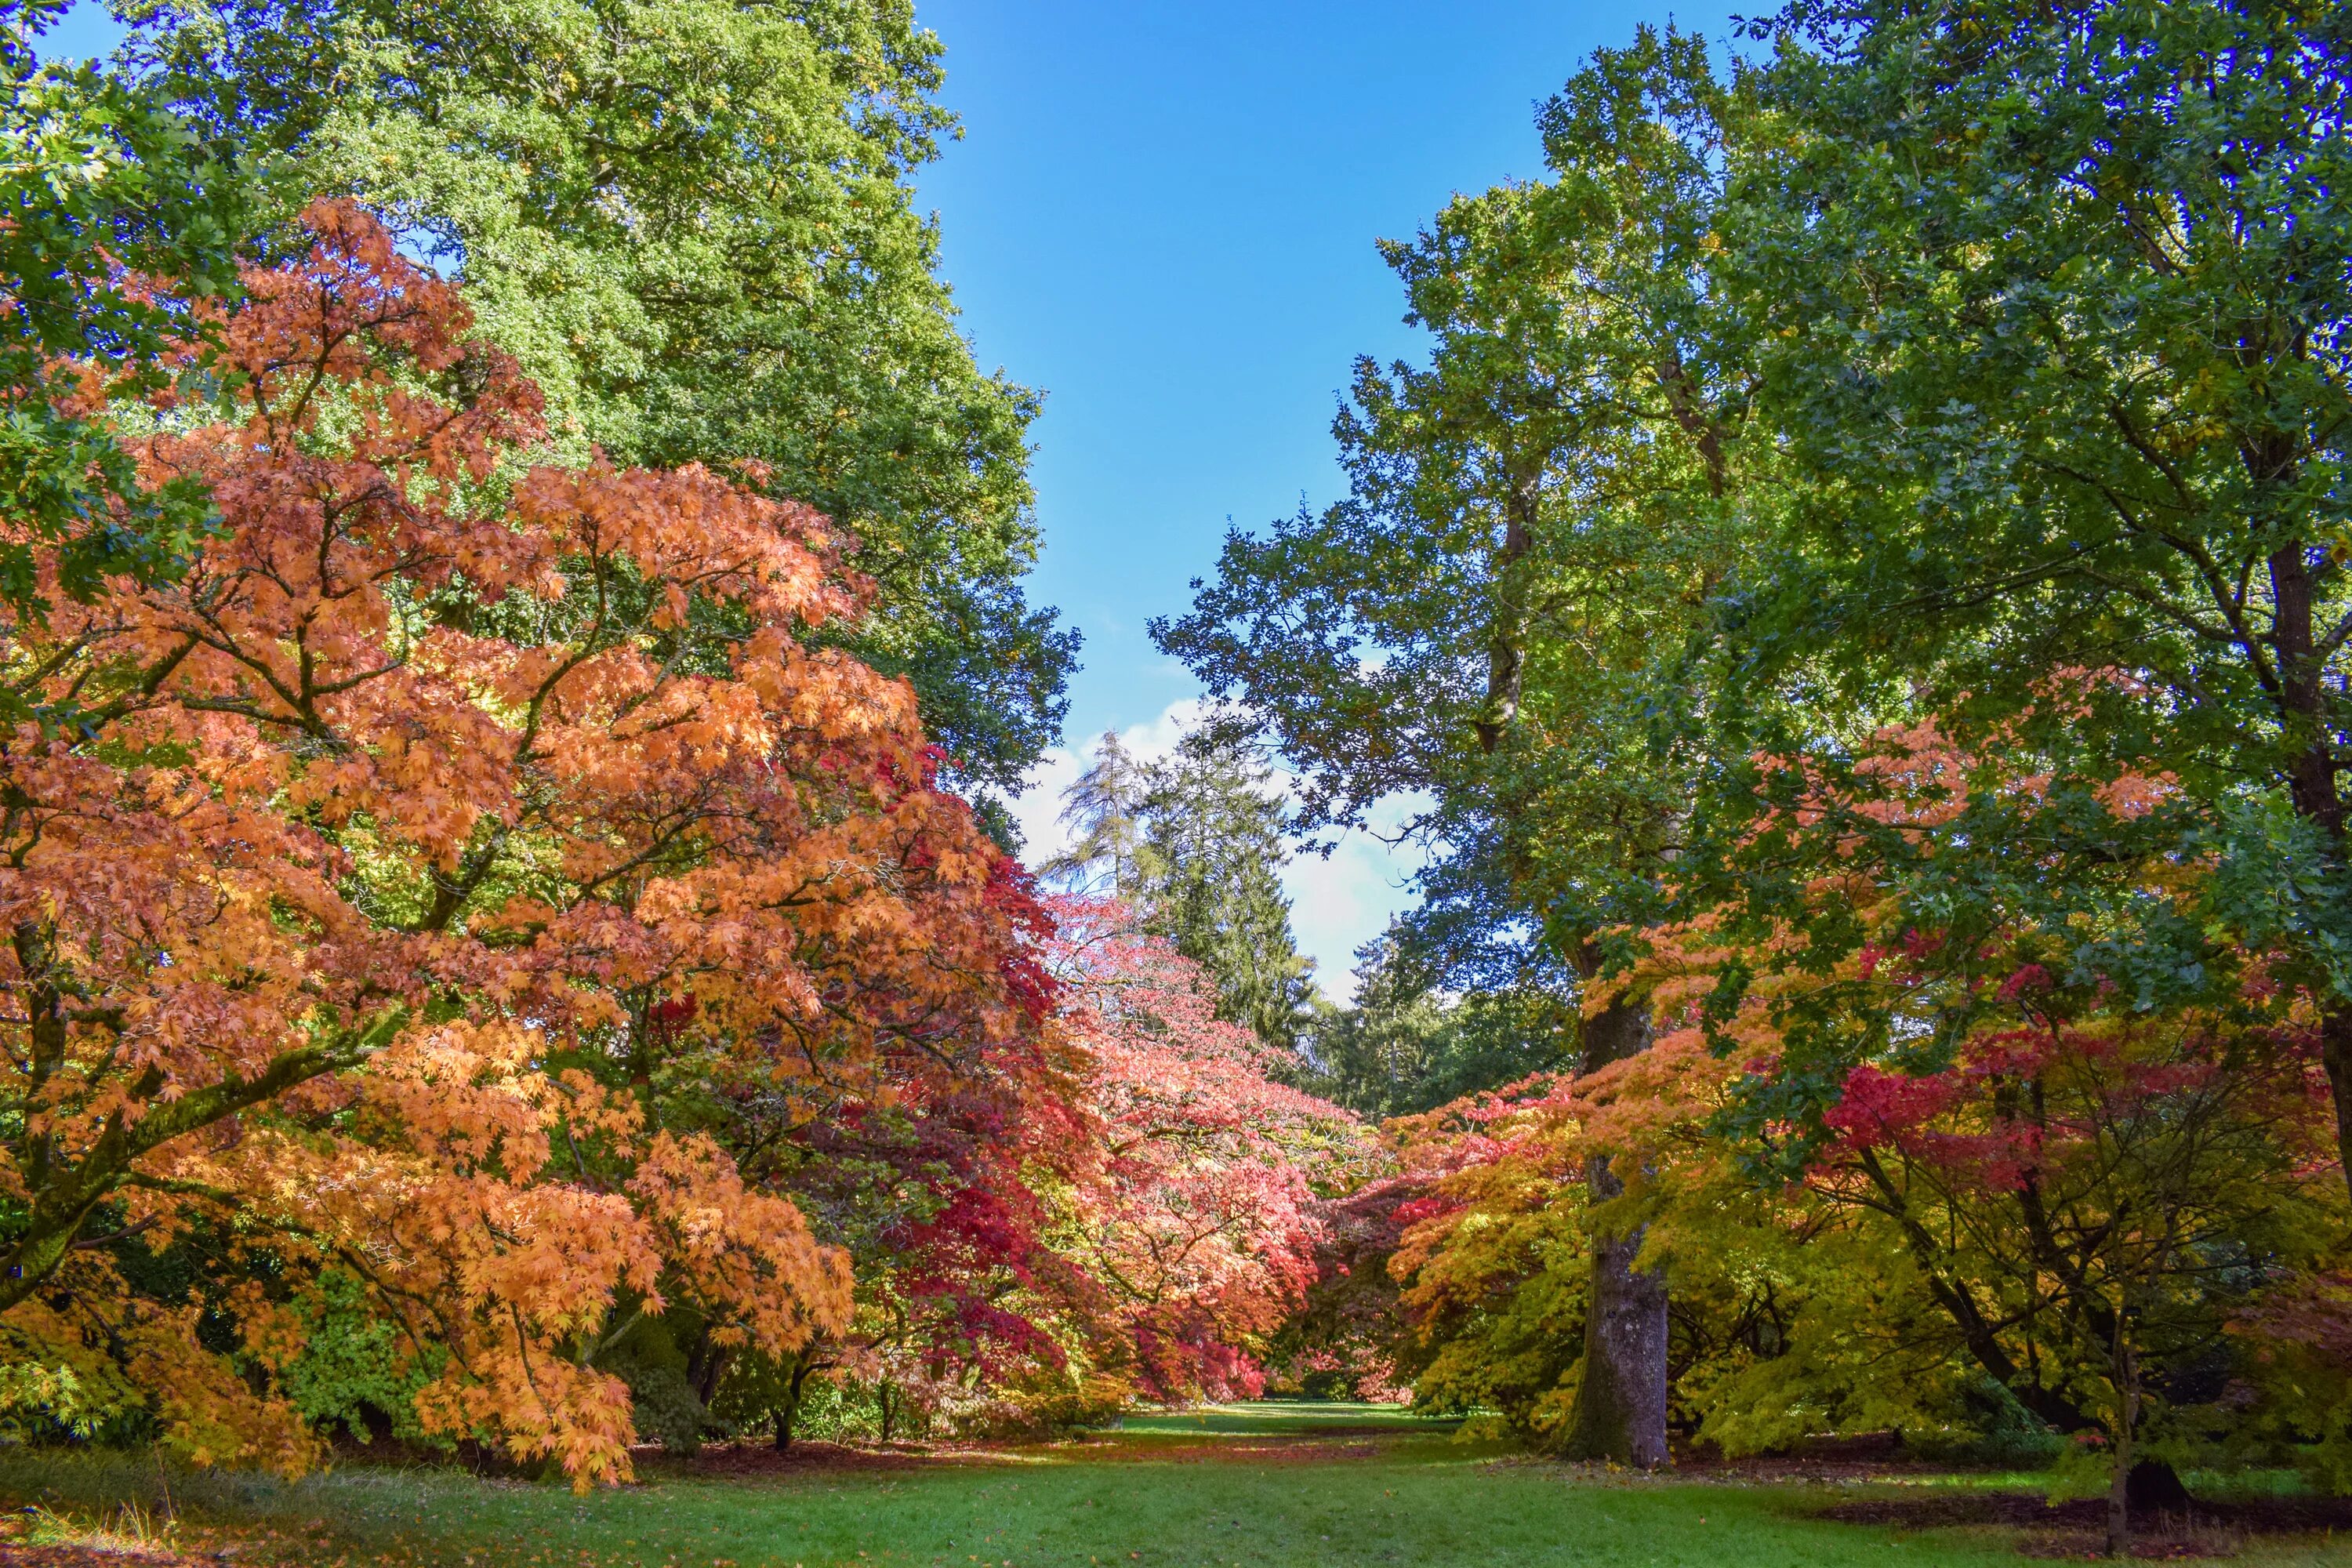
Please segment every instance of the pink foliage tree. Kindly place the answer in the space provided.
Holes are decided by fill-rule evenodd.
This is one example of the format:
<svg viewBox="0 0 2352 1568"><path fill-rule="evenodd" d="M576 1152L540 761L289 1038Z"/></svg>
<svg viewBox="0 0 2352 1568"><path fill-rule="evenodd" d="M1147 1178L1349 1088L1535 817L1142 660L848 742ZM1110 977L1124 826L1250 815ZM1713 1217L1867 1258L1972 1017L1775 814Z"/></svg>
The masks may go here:
<svg viewBox="0 0 2352 1568"><path fill-rule="evenodd" d="M1267 1340L1298 1307L1317 1275L1319 1178L1337 1173L1361 1133L1347 1111L1279 1081L1283 1062L1248 1029L1216 1018L1213 989L1202 970L1162 940L1141 932L1129 911L1115 902L1067 898L1054 900L1050 963L1063 992L1063 1021L1087 1060L1081 1100L1096 1131L1090 1172L1076 1190L1067 1246L1071 1258L1103 1286L1132 1363L1125 1369L1139 1393L1160 1401L1255 1395L1265 1385L1258 1356Z"/></svg>

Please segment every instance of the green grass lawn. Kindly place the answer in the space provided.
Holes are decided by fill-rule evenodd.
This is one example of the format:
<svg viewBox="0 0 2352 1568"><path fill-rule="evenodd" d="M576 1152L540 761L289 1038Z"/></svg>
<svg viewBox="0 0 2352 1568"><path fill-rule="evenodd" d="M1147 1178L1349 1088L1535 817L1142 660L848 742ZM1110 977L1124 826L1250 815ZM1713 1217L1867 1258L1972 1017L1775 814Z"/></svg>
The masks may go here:
<svg viewBox="0 0 2352 1568"><path fill-rule="evenodd" d="M580 1499L554 1487L481 1480L456 1471L349 1467L295 1484L225 1475L173 1477L184 1546L208 1552L233 1539L243 1561L448 1564L459 1568L876 1568L883 1563L955 1568L1192 1568L1328 1564L1422 1568L1436 1565L1687 1565L1691 1568L1808 1568L1851 1562L1944 1567L2018 1563L2011 1534L1989 1530L1902 1532L1810 1520L1803 1510L1825 1489L1678 1482L1590 1475L1548 1464L1505 1462L1412 1419L1362 1407L1265 1405L1136 1419L1081 1444L1016 1447L948 1458L907 1458L894 1468L818 1468L725 1476L649 1468L644 1484ZM0 1454L0 1497L86 1521L159 1495L155 1468L129 1458ZM2352 1552L2308 1541L2256 1546L2237 1561L2265 1565L2352 1563Z"/></svg>
<svg viewBox="0 0 2352 1568"><path fill-rule="evenodd" d="M1115 1427L1118 1434L1263 1436L1282 1434L1309 1436L1350 1436L1362 1434L1441 1436L1451 1433L1458 1424L1452 1420L1416 1415L1392 1405L1321 1401L1268 1400L1245 1404L1205 1406L1196 1410L1128 1415Z"/></svg>

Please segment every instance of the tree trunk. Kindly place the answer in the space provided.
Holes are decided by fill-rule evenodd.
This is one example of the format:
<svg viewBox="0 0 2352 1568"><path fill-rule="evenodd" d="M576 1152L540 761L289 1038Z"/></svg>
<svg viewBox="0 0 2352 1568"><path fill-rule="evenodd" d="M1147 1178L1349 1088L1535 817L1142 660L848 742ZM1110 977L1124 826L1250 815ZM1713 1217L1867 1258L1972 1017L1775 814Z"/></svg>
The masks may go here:
<svg viewBox="0 0 2352 1568"><path fill-rule="evenodd" d="M2109 1557L2126 1557L2130 1552L2130 1527L2137 1428L2140 1405L2139 1377L2135 1347L2130 1336L2131 1305L2128 1296L2116 1313L2113 1344L2111 1373L2117 1394L2116 1417L2114 1424L2113 1471L2108 1492L2105 1550Z"/></svg>
<svg viewBox="0 0 2352 1568"><path fill-rule="evenodd" d="M2130 1528L2129 1496L2130 1441L2127 1434L2118 1436L2113 1472L2106 1500L2105 1552L2107 1556L2119 1558L2129 1555Z"/></svg>
<svg viewBox="0 0 2352 1568"><path fill-rule="evenodd" d="M768 1412L776 1421L776 1454L793 1447L793 1429L800 1419L800 1389L809 1383L809 1373L816 1370L816 1352L803 1352L793 1358L793 1374L783 1382L783 1403Z"/></svg>
<svg viewBox="0 0 2352 1568"><path fill-rule="evenodd" d="M1648 1469L1667 1462L1667 1293L1663 1275L1633 1267L1645 1233L1638 1226L1622 1237L1595 1237L1581 1375L1566 1451L1571 1458L1612 1460ZM1622 1190L1603 1159L1595 1159L1588 1166L1588 1181L1597 1202Z"/></svg>
<svg viewBox="0 0 2352 1568"><path fill-rule="evenodd" d="M1643 1226L1618 1237L1595 1233L1580 1383L1564 1452L1573 1458L1612 1459L1645 1469L1667 1463L1667 1290L1663 1273L1633 1267L1643 1240ZM1583 1070L1588 1072L1647 1048L1650 1023L1643 1003L1624 999L1584 1023ZM1605 1158L1595 1156L1586 1164L1590 1200L1597 1206L1624 1190Z"/></svg>
<svg viewBox="0 0 2352 1568"><path fill-rule="evenodd" d="M774 1426L774 1448L779 1453L788 1451L803 1395L803 1385L810 1371L810 1364L806 1357L796 1359L789 1380L783 1402L771 1410Z"/></svg>
<svg viewBox="0 0 2352 1568"><path fill-rule="evenodd" d="M2318 828L2335 869L2343 870L2347 856L2346 807L2340 790L2336 757L2326 722L2325 664L2315 643L2315 587L2303 541L2275 552L2269 563L2273 605L2273 632L2278 665L2280 718L2290 734L2299 731L2306 738L2304 751L2293 761L2288 778L2290 797L2296 813ZM2352 1192L2352 1000L2331 994L2322 997L2320 1023L2322 1055L2336 1112L2340 1173ZM2284 452L2269 458L2257 470L2256 479L2284 474L2292 466L2292 458Z"/></svg>
<svg viewBox="0 0 2352 1568"><path fill-rule="evenodd" d="M1488 641L1489 664L1486 708L1474 725L1483 752L1494 754L1517 716L1523 697L1528 590L1524 563L1530 552L1540 507L1543 465L1539 458L1531 465L1521 464L1514 472L1505 507L1505 538L1490 562L1496 590Z"/></svg>
<svg viewBox="0 0 2352 1568"><path fill-rule="evenodd" d="M2348 1188L2352 1190L2352 1004L2332 997L2323 1004L2320 1020L2320 1038L2323 1063L2332 1093L2336 1115L2339 1163Z"/></svg>

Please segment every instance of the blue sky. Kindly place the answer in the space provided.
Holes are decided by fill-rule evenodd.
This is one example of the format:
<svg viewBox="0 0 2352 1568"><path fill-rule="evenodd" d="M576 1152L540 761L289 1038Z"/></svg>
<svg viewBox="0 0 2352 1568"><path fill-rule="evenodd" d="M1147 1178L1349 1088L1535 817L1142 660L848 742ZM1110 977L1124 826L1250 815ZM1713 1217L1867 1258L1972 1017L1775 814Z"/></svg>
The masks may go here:
<svg viewBox="0 0 2352 1568"><path fill-rule="evenodd" d="M1665 21L1664 5L1399 0L1081 4L1065 0L917 0L919 14L946 42L947 100L967 132L921 180L921 199L940 215L946 271L982 361L1047 391L1034 469L1046 547L1033 590L1086 633L1085 668L1073 683L1067 750L1048 761L1024 819L1034 843L1052 831L1051 789L1077 771L1079 751L1108 727L1150 746L1169 742L1198 685L1150 645L1145 622L1187 606L1190 580L1211 571L1228 521L1250 529L1341 493L1328 426L1355 355L1412 356L1422 352L1375 239L1412 235L1453 194L1543 173L1533 112L1593 47L1627 41L1639 20ZM1289 869L1295 923L1328 991L1345 992L1352 952L1410 900L1407 862L1361 837ZM1676 10L1683 25L1719 33L1728 9Z"/></svg>
<svg viewBox="0 0 2352 1568"><path fill-rule="evenodd" d="M1419 353L1374 240L1412 235L1452 194L1542 173L1533 111L1592 47L1626 41L1636 23L1670 15L1652 0L1550 5L1491 0L917 0L919 16L946 42L947 100L966 132L919 180L920 203L940 214L946 270L980 360L1047 393L1034 468L1045 548L1032 590L1086 634L1065 749L1046 760L1022 815L1040 855L1052 830L1052 792L1076 772L1093 736L1115 728L1149 751L1169 742L1199 689L1186 672L1151 648L1145 622L1187 606L1190 579L1210 572L1228 521L1251 529L1340 492L1328 426L1354 356ZM1328 990L1344 992L1352 951L1408 901L1407 864L1360 837L1290 868L1297 929ZM85 0L49 41L66 55L108 48L115 29ZM1675 10L1684 26L1719 35L1727 8Z"/></svg>

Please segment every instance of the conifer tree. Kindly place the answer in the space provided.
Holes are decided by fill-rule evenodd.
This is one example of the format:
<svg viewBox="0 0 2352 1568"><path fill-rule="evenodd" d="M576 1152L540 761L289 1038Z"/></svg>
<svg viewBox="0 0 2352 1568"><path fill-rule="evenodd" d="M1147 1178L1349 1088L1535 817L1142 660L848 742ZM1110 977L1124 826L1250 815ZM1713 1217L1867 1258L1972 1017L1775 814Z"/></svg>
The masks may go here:
<svg viewBox="0 0 2352 1568"><path fill-rule="evenodd" d="M1153 787L1147 769L1129 752L1113 731L1100 737L1093 763L1064 793L1059 820L1073 831L1069 846L1040 868L1040 875L1076 891L1111 897L1132 903L1143 898L1150 875L1141 818Z"/></svg>
<svg viewBox="0 0 2352 1568"><path fill-rule="evenodd" d="M1281 802L1268 788L1269 773L1243 747L1205 731L1189 738L1170 759L1154 768L1143 820L1147 862L1155 872L1145 923L1208 971L1218 983L1220 1016L1249 1027L1271 1047L1294 1050L1311 1015L1311 963L1298 952L1290 923L1290 902L1279 881L1279 868L1288 861Z"/></svg>
<svg viewBox="0 0 2352 1568"><path fill-rule="evenodd" d="M1075 890L1116 898L1130 907L1146 929L1207 970L1217 984L1219 1017L1249 1027L1270 1047L1294 1051L1312 1017L1311 963L1297 952L1278 871L1288 859L1282 802L1268 787L1269 774L1244 748L1205 731L1188 737L1173 756L1155 763L1140 763L1113 732L1100 738L1092 764L1065 792L1061 820L1073 830L1069 847L1041 868L1041 876Z"/></svg>

